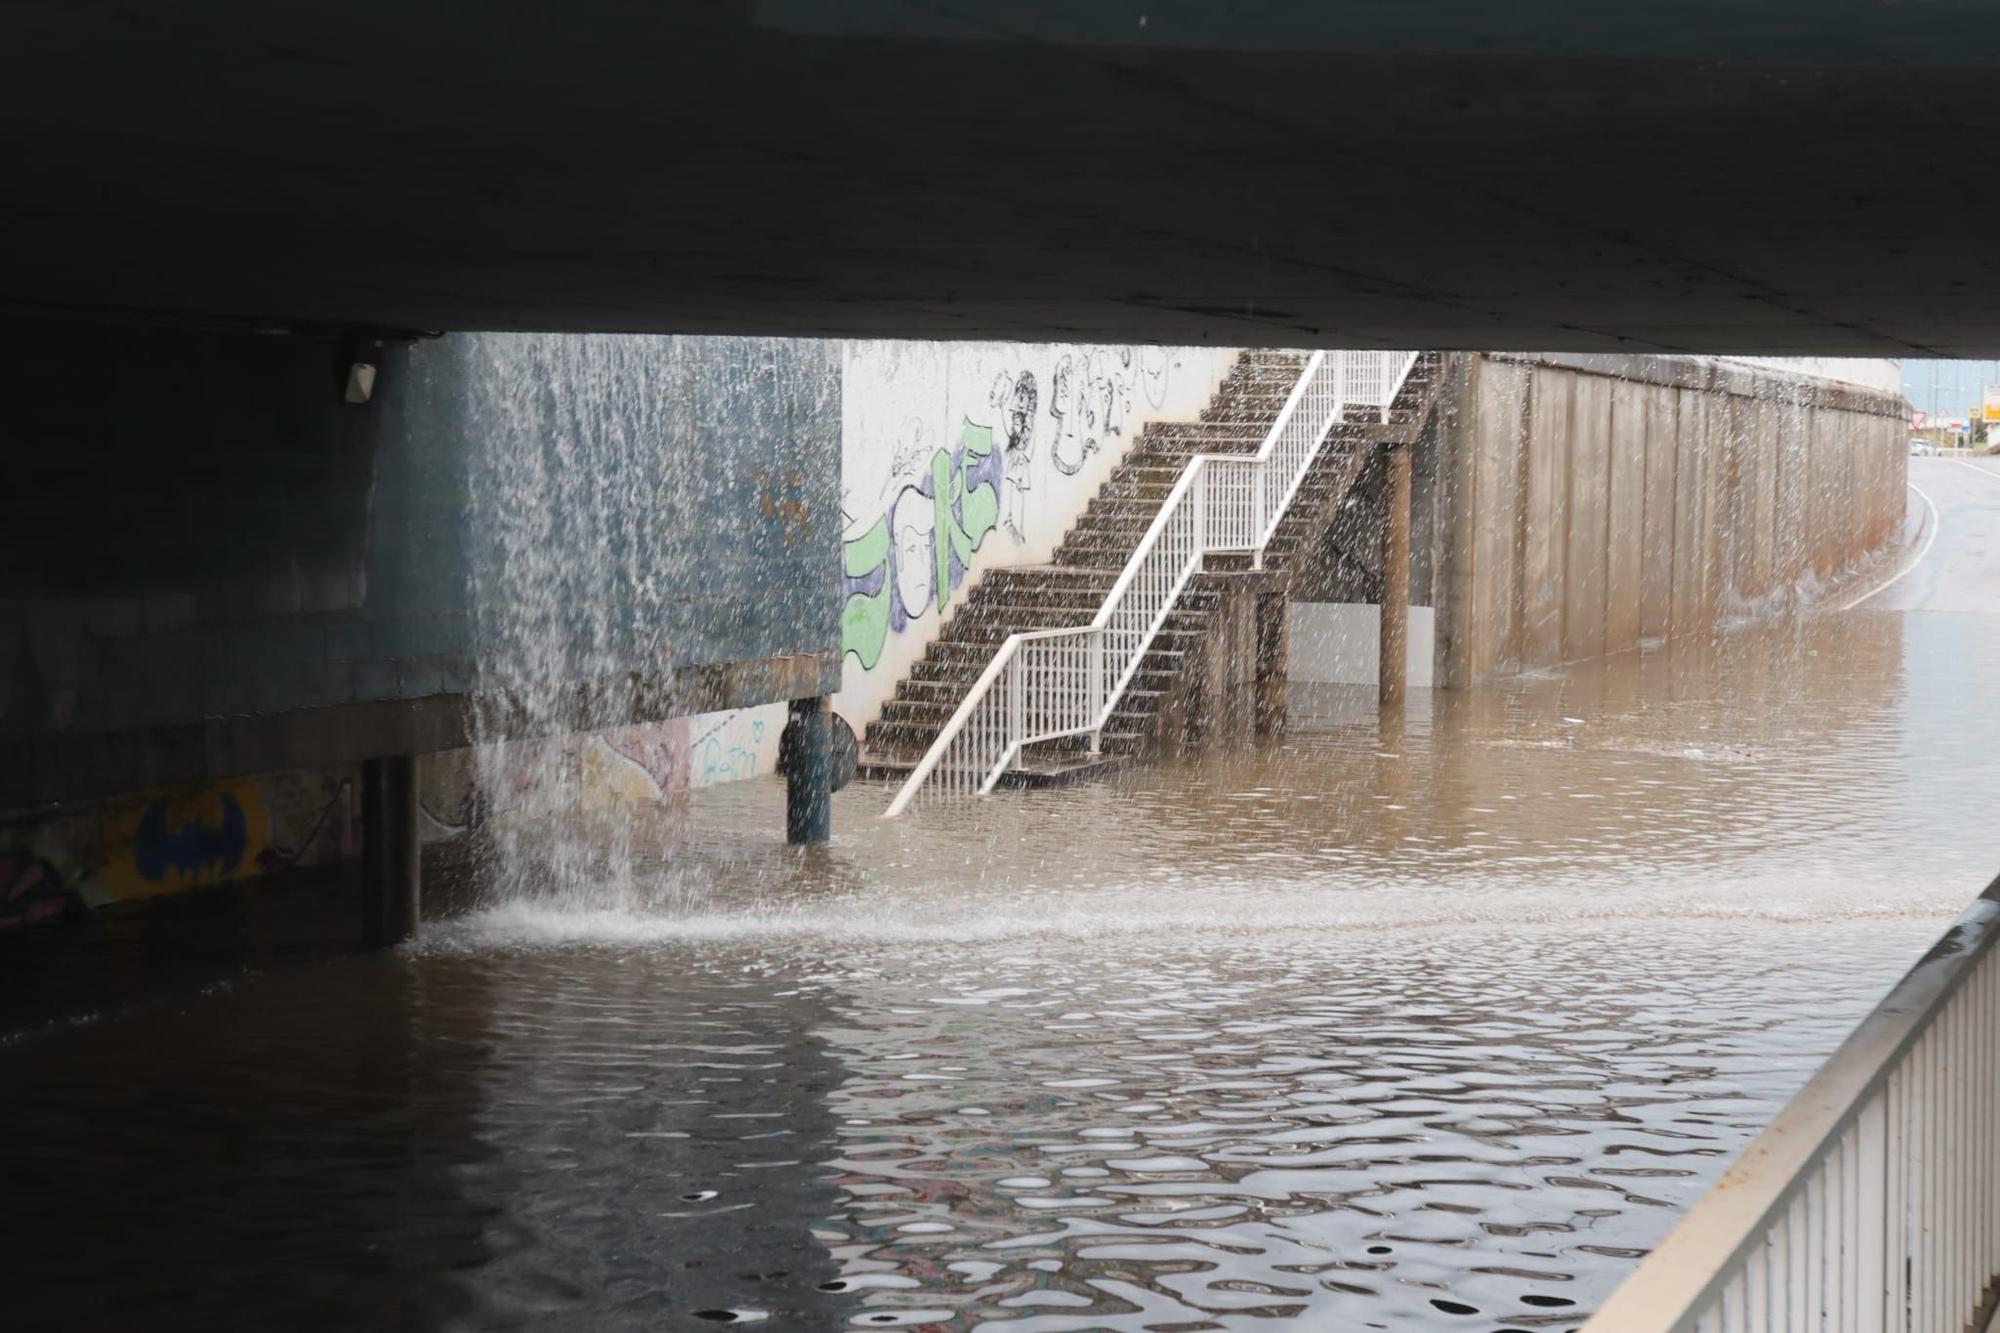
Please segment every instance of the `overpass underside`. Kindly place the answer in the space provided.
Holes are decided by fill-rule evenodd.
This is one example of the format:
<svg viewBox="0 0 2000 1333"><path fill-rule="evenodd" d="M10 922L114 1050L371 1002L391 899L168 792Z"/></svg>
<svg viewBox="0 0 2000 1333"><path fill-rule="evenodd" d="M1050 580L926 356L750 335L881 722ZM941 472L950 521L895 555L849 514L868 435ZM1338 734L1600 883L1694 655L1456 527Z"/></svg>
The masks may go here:
<svg viewBox="0 0 2000 1333"><path fill-rule="evenodd" d="M2000 133L2000 104L1983 95L2000 42L2000 12L1945 0L1607 6L1574 0L1365 4L995 0L729 0L673 5L570 4L557 22L468 3L345 6L338 23L301 8L213 0L157 17L108 3L44 3L11 12L0 77L17 196L0 223L0 300L21 313L166 318L265 328L631 330L1433 348L1983 355L2000 349L1989 226L2000 192L1978 149Z"/></svg>

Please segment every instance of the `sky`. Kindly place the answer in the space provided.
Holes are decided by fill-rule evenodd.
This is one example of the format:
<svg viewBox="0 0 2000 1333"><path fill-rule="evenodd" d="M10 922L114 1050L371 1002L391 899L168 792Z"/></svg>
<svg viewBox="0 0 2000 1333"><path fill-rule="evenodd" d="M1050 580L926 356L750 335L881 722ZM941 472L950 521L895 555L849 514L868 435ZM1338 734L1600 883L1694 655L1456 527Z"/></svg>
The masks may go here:
<svg viewBox="0 0 2000 1333"><path fill-rule="evenodd" d="M1981 402L1984 385L2000 383L2000 374L1996 374L1996 362L1991 360L1966 361L1905 359L1902 363L1903 394L1915 408L1949 417L1961 417Z"/></svg>

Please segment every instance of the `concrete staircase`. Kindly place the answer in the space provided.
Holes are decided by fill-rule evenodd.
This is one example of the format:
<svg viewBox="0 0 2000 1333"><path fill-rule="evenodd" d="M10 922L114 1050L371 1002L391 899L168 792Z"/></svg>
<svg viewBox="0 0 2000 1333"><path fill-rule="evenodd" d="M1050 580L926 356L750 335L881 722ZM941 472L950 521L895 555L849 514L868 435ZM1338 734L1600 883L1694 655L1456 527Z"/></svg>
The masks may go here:
<svg viewBox="0 0 2000 1333"><path fill-rule="evenodd" d="M1241 356L1198 421L1150 424L1060 544L1051 565L987 571L864 735L863 774L883 778L902 777L919 761L1009 634L1086 625L1093 619L1191 458L1198 453L1256 453L1303 371L1302 354L1251 350ZM1081 736L1030 747L1008 780L1017 786L1077 780L1110 763L1151 749L1162 719L1174 714L1175 695L1191 686L1229 581L1250 568L1247 556L1211 556L1204 571L1190 582L1104 728L1101 758L1088 757ZM1433 407L1441 379L1438 357L1420 357L1384 424L1372 411L1337 429L1318 457L1267 547L1260 587L1282 591L1294 561L1325 530L1371 452L1389 439L1413 439Z"/></svg>

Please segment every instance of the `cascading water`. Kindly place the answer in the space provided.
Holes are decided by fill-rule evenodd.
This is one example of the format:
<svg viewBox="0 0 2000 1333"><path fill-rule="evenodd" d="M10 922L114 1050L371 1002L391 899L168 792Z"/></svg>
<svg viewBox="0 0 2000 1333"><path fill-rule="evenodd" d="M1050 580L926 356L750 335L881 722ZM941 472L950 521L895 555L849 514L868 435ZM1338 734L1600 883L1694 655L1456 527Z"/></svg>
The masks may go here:
<svg viewBox="0 0 2000 1333"><path fill-rule="evenodd" d="M647 363L670 353L668 339L497 335L470 340L466 370L471 512L477 544L472 562L474 603L485 653L475 706L473 779L480 809L491 892L498 898L632 906L634 820L599 818L585 804L581 749L570 737L612 726L623 693L614 687L621 667L640 659L634 654L661 596L654 557L675 540L660 506L644 502L642 479L656 474L647 456L662 444L661 419L672 407L647 387Z"/></svg>
<svg viewBox="0 0 2000 1333"><path fill-rule="evenodd" d="M831 489L790 457L802 435L838 439L837 376L822 345L766 340L623 336L487 335L453 340L438 368L464 430L470 592L480 647L469 783L488 900L601 910L657 906L677 890L656 872L685 779L685 717L695 702L676 697L675 667L811 647L832 634L833 530L823 557L805 540L788 556L829 583L823 630L801 613L795 626L742 603L772 575L744 516L751 483L819 523L818 510L784 494L783 488Z"/></svg>

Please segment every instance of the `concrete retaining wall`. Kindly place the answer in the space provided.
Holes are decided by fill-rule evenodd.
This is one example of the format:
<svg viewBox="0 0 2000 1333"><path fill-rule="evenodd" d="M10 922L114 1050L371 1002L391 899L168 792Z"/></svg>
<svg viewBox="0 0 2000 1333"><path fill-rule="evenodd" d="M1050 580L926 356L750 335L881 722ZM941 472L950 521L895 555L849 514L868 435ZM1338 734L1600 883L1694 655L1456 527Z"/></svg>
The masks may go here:
<svg viewBox="0 0 2000 1333"><path fill-rule="evenodd" d="M1425 444L1433 459L1418 475L1435 515L1431 566L1412 595L1438 607L1437 678L1444 687L1463 687L1494 675L1625 651L1646 643L1708 630L1732 615L1811 592L1878 550L1899 531L1906 505L1905 407L1900 398L1851 383L1820 380L1704 358L1486 355L1457 358L1447 407Z"/></svg>

